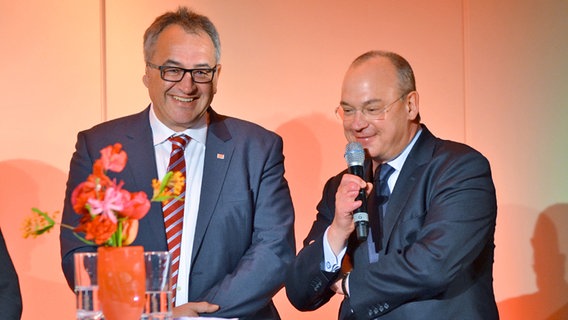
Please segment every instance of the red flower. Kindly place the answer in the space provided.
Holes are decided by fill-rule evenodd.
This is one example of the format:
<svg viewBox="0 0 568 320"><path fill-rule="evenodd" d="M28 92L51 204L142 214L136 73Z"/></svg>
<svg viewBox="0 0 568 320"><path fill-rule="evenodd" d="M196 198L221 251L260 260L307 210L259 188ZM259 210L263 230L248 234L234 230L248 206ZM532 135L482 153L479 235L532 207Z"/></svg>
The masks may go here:
<svg viewBox="0 0 568 320"><path fill-rule="evenodd" d="M81 214L85 214L90 213L86 205L89 199L97 197L96 186L92 181L87 180L79 184L74 190L71 196L71 202L76 213Z"/></svg>
<svg viewBox="0 0 568 320"><path fill-rule="evenodd" d="M94 241L97 245L101 245L107 242L117 230L117 224L99 215L100 216L96 216L85 223L83 225L84 230L79 230L85 232L85 239L88 240Z"/></svg>
<svg viewBox="0 0 568 320"><path fill-rule="evenodd" d="M117 172L121 172L124 168L126 164L127 160L127 156L126 152L122 150L122 146L120 143L116 143L112 146L109 146L101 150L101 159L103 164L103 168L110 171Z"/></svg>
<svg viewBox="0 0 568 320"><path fill-rule="evenodd" d="M134 219L138 220L142 218L146 215L150 208L150 202L145 192L135 192L129 194L122 211L120 216L131 218L129 219Z"/></svg>
<svg viewBox="0 0 568 320"><path fill-rule="evenodd" d="M100 188L107 187L113 184L113 183L110 178L106 175L106 169L105 169L103 161L99 159L94 162L93 167L93 173L89 176L87 180L92 182L94 184L100 185Z"/></svg>

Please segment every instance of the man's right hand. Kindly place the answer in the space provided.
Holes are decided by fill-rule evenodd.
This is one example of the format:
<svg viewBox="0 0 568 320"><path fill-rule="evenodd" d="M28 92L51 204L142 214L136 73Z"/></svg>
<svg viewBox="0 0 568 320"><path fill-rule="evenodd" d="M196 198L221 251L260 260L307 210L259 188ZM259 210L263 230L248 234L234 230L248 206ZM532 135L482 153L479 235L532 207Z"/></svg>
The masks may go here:
<svg viewBox="0 0 568 320"><path fill-rule="evenodd" d="M356 200L360 190L365 188L368 195L372 188L372 183L368 183L356 175L348 174L344 174L337 190L335 202L335 215L327 234L329 243L336 256L346 245L349 237L355 228L353 217L353 211L362 205L361 200Z"/></svg>
<svg viewBox="0 0 568 320"><path fill-rule="evenodd" d="M173 318L182 317L198 317L200 313L212 313L218 310L220 306L206 302L202 302L190 302L177 307L173 308Z"/></svg>

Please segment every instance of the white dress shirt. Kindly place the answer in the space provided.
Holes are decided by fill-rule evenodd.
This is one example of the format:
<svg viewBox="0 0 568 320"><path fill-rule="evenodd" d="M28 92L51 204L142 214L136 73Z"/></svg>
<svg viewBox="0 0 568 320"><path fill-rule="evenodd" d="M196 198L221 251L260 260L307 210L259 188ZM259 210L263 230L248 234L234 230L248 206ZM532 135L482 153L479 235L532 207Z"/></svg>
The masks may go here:
<svg viewBox="0 0 568 320"><path fill-rule="evenodd" d="M184 208L183 230L181 243L180 258L175 307L188 302L188 295L189 273L191 266L191 259L197 219L203 174L204 161L206 144L207 128L207 115L201 118L201 120L192 127L182 132L175 132L159 121L154 112L154 108L152 104L149 115L150 125L152 130L154 147L157 166L158 177L160 180L165 176L169 162L172 145L168 138L174 135L184 134L188 135L191 139L185 150L186 174L186 188Z"/></svg>

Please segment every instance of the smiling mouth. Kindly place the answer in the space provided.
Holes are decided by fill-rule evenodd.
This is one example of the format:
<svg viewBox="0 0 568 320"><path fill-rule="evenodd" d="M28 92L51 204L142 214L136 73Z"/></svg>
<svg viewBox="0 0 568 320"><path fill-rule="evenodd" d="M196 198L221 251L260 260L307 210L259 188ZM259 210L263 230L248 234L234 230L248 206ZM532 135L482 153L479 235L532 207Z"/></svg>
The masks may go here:
<svg viewBox="0 0 568 320"><path fill-rule="evenodd" d="M195 98L184 98L177 96L173 96L174 99L179 101L182 102L191 102L195 100Z"/></svg>

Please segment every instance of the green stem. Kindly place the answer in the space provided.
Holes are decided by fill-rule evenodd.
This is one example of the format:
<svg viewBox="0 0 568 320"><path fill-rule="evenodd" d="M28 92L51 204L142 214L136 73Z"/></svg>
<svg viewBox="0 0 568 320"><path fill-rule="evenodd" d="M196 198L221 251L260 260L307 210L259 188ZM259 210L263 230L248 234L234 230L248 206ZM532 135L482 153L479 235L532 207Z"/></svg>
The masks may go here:
<svg viewBox="0 0 568 320"><path fill-rule="evenodd" d="M123 220L121 219L119 219L117 225L117 230L115 233L115 237L116 244L115 242L116 247L122 247L122 242L123 224Z"/></svg>

